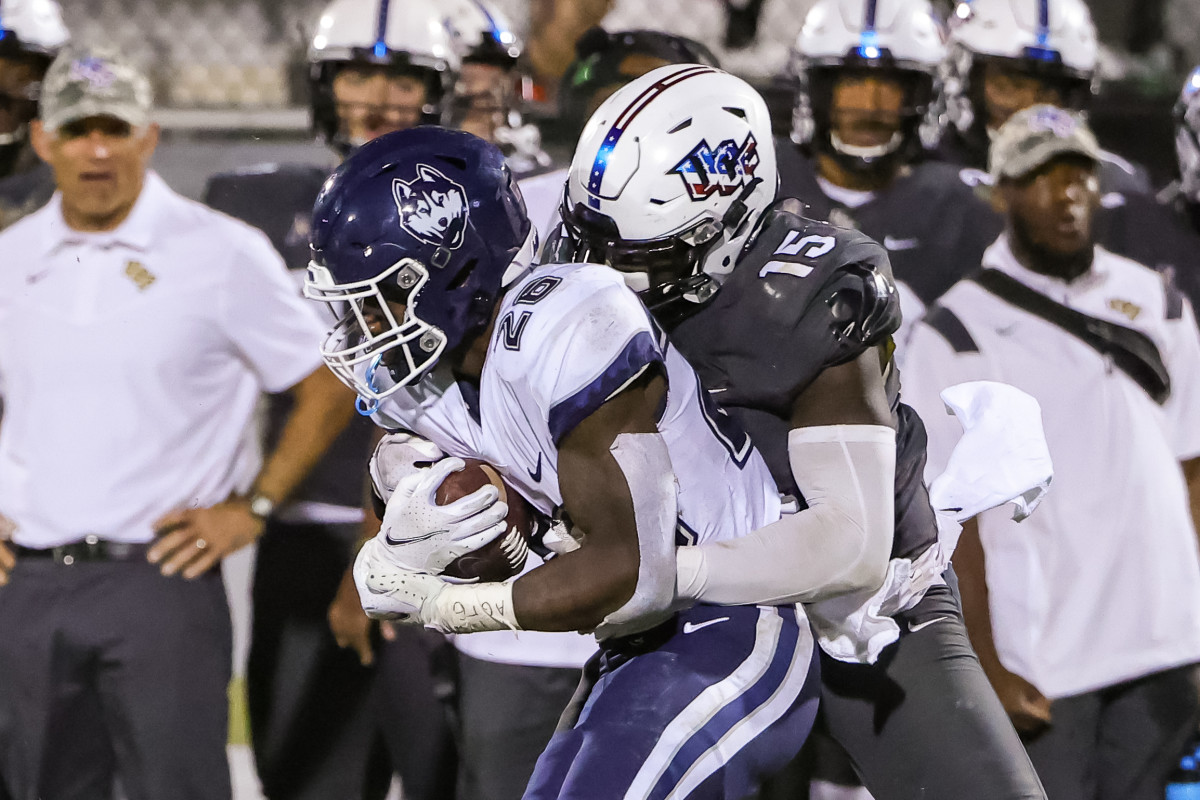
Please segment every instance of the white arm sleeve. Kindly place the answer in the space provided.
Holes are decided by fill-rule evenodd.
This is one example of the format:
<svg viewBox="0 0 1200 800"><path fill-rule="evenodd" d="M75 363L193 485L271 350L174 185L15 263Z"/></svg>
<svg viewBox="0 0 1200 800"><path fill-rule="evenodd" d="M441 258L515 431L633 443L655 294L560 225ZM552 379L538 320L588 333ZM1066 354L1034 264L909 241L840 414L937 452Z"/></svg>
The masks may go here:
<svg viewBox="0 0 1200 800"><path fill-rule="evenodd" d="M788 441L789 459L796 483L809 507L738 539L677 548L677 598L719 604L773 604L814 601L852 591L877 588L884 579L890 556L894 525L895 431L883 425L835 425L791 429Z"/></svg>

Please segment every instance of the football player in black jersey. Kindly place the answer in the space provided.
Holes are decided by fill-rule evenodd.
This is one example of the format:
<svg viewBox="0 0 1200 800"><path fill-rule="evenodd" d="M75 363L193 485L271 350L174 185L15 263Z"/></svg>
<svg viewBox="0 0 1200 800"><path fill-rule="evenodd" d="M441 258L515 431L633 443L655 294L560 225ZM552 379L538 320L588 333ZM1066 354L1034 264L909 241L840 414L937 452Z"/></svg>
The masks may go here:
<svg viewBox="0 0 1200 800"><path fill-rule="evenodd" d="M890 336L899 323L898 299L885 250L865 235L801 216L799 202L778 196L774 149L765 104L748 84L737 95L714 98L694 90L707 67L682 66L657 69L614 95L588 122L570 170L560 233L548 254L611 265L623 271L726 414L747 430L766 459L781 490L800 498L806 509L735 543L678 548L678 600L696 602L805 602L823 645L823 724L847 752L876 800L907 798L1043 798L1044 793L1013 728L969 645L924 481L925 435L921 420L899 400ZM820 447L833 441L843 444L836 458ZM883 581L907 569L911 580Z"/></svg>
<svg viewBox="0 0 1200 800"><path fill-rule="evenodd" d="M1196 66L1185 81L1174 109L1176 137L1176 151L1181 179L1166 188L1160 197L1161 201L1173 208L1196 232L1200 233L1200 66Z"/></svg>
<svg viewBox="0 0 1200 800"><path fill-rule="evenodd" d="M1098 43L1096 30L1085 0L960 0L948 20L950 49L944 79L947 96L947 113L953 124L938 149L938 156L952 162L986 171L988 150L992 135L1013 113L1041 102L1084 111L1097 89ZM1105 150L1100 167L1101 192L1150 193L1151 186L1145 169Z"/></svg>
<svg viewBox="0 0 1200 800"><path fill-rule="evenodd" d="M901 288L903 330L895 338L902 343L907 329L929 305L966 272L975 268L984 250L999 233L1003 224L982 195L978 171L942 162L922 160L923 148L935 146L941 134L944 109L939 70L946 54L940 22L927 0L901 0L880 5L873 0L819 0L809 11L793 52L792 69L798 84L791 139L777 144L782 195L803 199L809 207L808 216L862 231L887 248L895 277Z"/></svg>
<svg viewBox="0 0 1200 800"><path fill-rule="evenodd" d="M1195 306L1200 300L1200 68L1196 68L1186 79L1174 109L1176 151L1181 178L1166 187L1157 198L1137 193L1111 192L1102 195L1094 221L1096 242L1106 249L1156 269L1177 286Z"/></svg>
<svg viewBox="0 0 1200 800"><path fill-rule="evenodd" d="M342 583L356 551L365 492L362 464L374 444L375 425L356 416L288 504L268 520L254 566L252 631L247 674L248 706L255 759L265 795L273 800L338 797L383 798L394 770L401 776L406 796L435 800L455 797L456 764L452 727L440 696L446 696L454 653L440 635L412 629L395 631L392 641L381 641L378 626L364 615L351 582ZM454 34L443 22L446 12L436 0L408 0L382 5L372 0L335 0L326 7L308 55L313 130L340 157L386 132L450 119L450 99L461 64ZM310 259L308 237L313 203L337 158L331 156L329 165L272 164L211 176L204 193L205 203L263 229L301 283ZM267 436L276 435L287 399L271 397L268 404Z"/></svg>

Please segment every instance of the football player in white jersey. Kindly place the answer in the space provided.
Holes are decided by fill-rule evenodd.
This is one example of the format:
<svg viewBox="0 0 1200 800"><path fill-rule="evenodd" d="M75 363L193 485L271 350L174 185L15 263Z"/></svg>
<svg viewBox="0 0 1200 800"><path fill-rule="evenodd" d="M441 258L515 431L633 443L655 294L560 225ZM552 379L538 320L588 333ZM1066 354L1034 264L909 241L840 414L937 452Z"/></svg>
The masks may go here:
<svg viewBox="0 0 1200 800"><path fill-rule="evenodd" d="M588 665L588 700L573 725L559 730L539 762L525 797L743 797L801 745L815 714L815 651L804 615L796 606L696 606L673 615L675 546L733 539L776 520L781 502L765 464L743 433L711 405L687 363L672 349L617 273L596 265L552 265L530 272L536 237L499 149L465 133L422 127L387 135L361 148L330 177L314 208L308 294L348 308L323 348L326 361L383 424L399 424L426 435L446 454L484 459L544 515L565 514L583 544L509 583L450 583L437 574L455 555L503 532L504 503L464 518L462 502L438 507L432 493L458 461L441 460L390 500L383 531L361 550L354 573L367 612L456 633L511 629L596 630L602 649ZM430 375L451 390L426 407L411 388Z"/></svg>

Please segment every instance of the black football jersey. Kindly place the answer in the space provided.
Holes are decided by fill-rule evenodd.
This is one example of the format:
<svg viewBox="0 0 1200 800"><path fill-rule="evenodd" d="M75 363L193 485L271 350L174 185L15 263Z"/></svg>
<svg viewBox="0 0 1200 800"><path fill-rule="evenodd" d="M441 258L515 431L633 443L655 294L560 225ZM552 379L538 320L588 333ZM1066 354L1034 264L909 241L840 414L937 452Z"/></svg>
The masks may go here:
<svg viewBox="0 0 1200 800"><path fill-rule="evenodd" d="M1188 228L1185 221L1170 208L1145 195L1127 195L1112 193L1102 196L1102 206L1095 218L1096 241L1108 250L1157 270L1168 276L1190 301L1194 309L1200 300L1200 234Z"/></svg>
<svg viewBox="0 0 1200 800"><path fill-rule="evenodd" d="M713 398L743 426L763 455L780 489L803 499L793 480L787 452L792 403L823 369L846 362L877 346L890 347L890 335L899 326L899 302L885 250L864 234L806 218L788 210L789 200L770 209L752 248L744 254L709 304L671 329L670 339L692 365ZM895 368L888 358L881 358L881 368L888 371L889 398L897 427L896 526L893 556L913 558L936 540L936 525L923 480L926 438L919 416L899 402Z"/></svg>
<svg viewBox="0 0 1200 800"><path fill-rule="evenodd" d="M923 305L929 306L958 280L979 268L984 250L994 242L1003 228L1003 220L991 207L985 196L987 176L977 170L939 162L920 162L902 173L887 187L861 206L848 208L827 197L817 183L814 163L789 141L781 140L777 146L782 195L798 198L810 208L808 215L840 226L856 228L886 247L895 279L912 289Z"/></svg>
<svg viewBox="0 0 1200 800"><path fill-rule="evenodd" d="M14 173L0 179L0 231L44 206L52 197L56 188L54 175L50 165L39 161L29 169Z"/></svg>
<svg viewBox="0 0 1200 800"><path fill-rule="evenodd" d="M313 203L328 173L320 167L305 165L269 166L215 175L208 180L203 201L217 210L235 217L263 231L283 257L289 269L297 274L297 292L310 258L308 239ZM293 494L290 500L317 502L360 508L364 495L364 483L374 425L365 417L355 417ZM274 447L293 403L291 398L285 394L271 396L268 404L266 442L268 447Z"/></svg>

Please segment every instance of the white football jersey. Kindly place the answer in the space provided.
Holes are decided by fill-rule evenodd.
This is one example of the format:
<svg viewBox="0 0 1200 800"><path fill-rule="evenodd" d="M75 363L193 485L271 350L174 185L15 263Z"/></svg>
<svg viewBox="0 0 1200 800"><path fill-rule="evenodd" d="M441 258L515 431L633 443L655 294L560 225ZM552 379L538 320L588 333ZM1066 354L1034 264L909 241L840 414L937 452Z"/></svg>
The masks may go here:
<svg viewBox="0 0 1200 800"><path fill-rule="evenodd" d="M678 544L737 538L779 518L779 493L761 456L744 433L707 397L691 367L667 340L618 273L606 267L584 264L541 266L504 295L477 392L467 384L426 382L385 398L376 414L378 423L390 428L405 427L437 443L446 453L485 460L542 513L551 514L562 504L557 468L558 444L583 420L648 369L663 369L669 389L658 427L667 445L678 485Z"/></svg>

